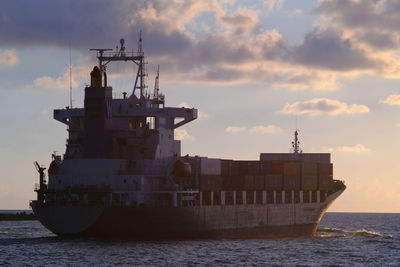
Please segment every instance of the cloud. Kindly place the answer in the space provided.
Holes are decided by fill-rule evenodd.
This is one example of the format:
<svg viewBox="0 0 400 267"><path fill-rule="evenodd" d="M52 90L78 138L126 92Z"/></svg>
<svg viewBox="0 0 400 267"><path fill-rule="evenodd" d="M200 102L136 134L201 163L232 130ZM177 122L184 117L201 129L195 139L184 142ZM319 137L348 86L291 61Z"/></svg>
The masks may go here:
<svg viewBox="0 0 400 267"><path fill-rule="evenodd" d="M356 48L351 39L342 37L339 33L332 30L321 30L317 29L305 36L303 43L295 48L291 57L296 62L306 65L319 67L332 70L341 71L351 70L355 69L360 70L377 67L379 63L368 57L366 52L358 48Z"/></svg>
<svg viewBox="0 0 400 267"><path fill-rule="evenodd" d="M337 151L344 152L360 153L364 153L369 152L372 150L368 148L365 145L361 144L357 144L353 146L340 146L332 148L324 148L324 150L331 152Z"/></svg>
<svg viewBox="0 0 400 267"><path fill-rule="evenodd" d="M358 54L362 53L368 60L369 64L365 65L369 68L359 69L358 74L363 73L381 75L386 78L394 78L399 79L400 61L398 57L400 46L400 31L399 27L400 3L396 0L391 0L377 1L373 0L353 1L329 0L319 1L318 7L314 10L321 18L317 26L332 31L340 32L343 39L347 39Z"/></svg>
<svg viewBox="0 0 400 267"><path fill-rule="evenodd" d="M34 80L34 86L38 88L51 89L67 89L69 88L70 78L69 73L69 69L66 69L62 75L56 78L54 78L47 76L39 77ZM73 75L72 78L71 82L72 87L77 87L78 83L75 80Z"/></svg>
<svg viewBox="0 0 400 267"><path fill-rule="evenodd" d="M303 15L304 11L300 9L295 9L293 12L294 15Z"/></svg>
<svg viewBox="0 0 400 267"><path fill-rule="evenodd" d="M324 115L329 115L333 116L347 114L360 114L369 112L369 108L365 105L351 104L350 105L343 102L338 101L325 98L315 98L302 102L297 101L291 104L286 104L280 112L287 115L307 115L311 116Z"/></svg>
<svg viewBox="0 0 400 267"><path fill-rule="evenodd" d="M353 146L341 146L336 148L337 151L346 152L362 153L369 152L372 150L368 148L361 144L357 144Z"/></svg>
<svg viewBox="0 0 400 267"><path fill-rule="evenodd" d="M136 51L139 29L143 32L143 46L150 63L161 64L163 82L209 83L216 84L264 83L276 88L327 90L334 90L341 86L337 81L344 77L366 74L377 74L392 78L400 78L400 60L396 55L399 42L398 30L392 30L392 34L388 36L389 30L382 30L374 24L379 21L385 29L394 29L396 8L395 1L385 0L385 11L380 11L377 1L342 1L320 1L314 12L320 15L320 19L299 44L291 45L287 43L278 30L267 26L262 22L263 8L270 11L282 8L283 0L256 1L256 3L245 7L224 1L212 0L165 1L161 0L137 1L123 0L119 1L105 0L70 1L66 0L57 1L45 0L36 3L26 0L21 2L0 2L0 37L3 46L16 47L48 46L69 47L86 55L89 48L96 47L113 48L120 38L124 36L129 52L133 46ZM63 83L54 78L44 77L37 82L59 86ZM386 54L374 48L372 42L390 44ZM369 17L356 11L372 14L373 22L368 21ZM98 17L113 18L112 20L99 20ZM393 26L384 25L386 21ZM386 14L392 18L385 19Z"/></svg>
<svg viewBox="0 0 400 267"><path fill-rule="evenodd" d="M270 11L275 10L273 9L278 9L282 8L282 5L284 0L265 0L264 3L264 7L265 7Z"/></svg>
<svg viewBox="0 0 400 267"><path fill-rule="evenodd" d="M274 125L265 125L267 126L262 125L258 125L256 126L255 126L248 128L244 126L230 126L226 127L225 132L233 134L244 132L248 132L256 134L273 134L281 132L283 130L279 127Z"/></svg>
<svg viewBox="0 0 400 267"><path fill-rule="evenodd" d="M175 128L174 133L175 140L187 140L191 141L195 140L195 137L189 134L186 130L182 129L176 129Z"/></svg>
<svg viewBox="0 0 400 267"><path fill-rule="evenodd" d="M8 50L0 50L0 65L14 66L14 65L18 64L19 60L15 49L12 49Z"/></svg>
<svg viewBox="0 0 400 267"><path fill-rule="evenodd" d="M270 125L264 126L260 125L258 126L254 126L249 129L250 132L253 133L268 134L272 134L277 133L282 131L282 129L281 128L274 125Z"/></svg>
<svg viewBox="0 0 400 267"><path fill-rule="evenodd" d="M243 132L246 130L246 127L238 126L230 126L226 127L225 131L228 133L234 133L232 134Z"/></svg>
<svg viewBox="0 0 400 267"><path fill-rule="evenodd" d="M354 152L358 153L365 152L370 152L371 150L363 145L361 144L357 144L353 146L344 146L336 148L340 151L345 152Z"/></svg>
<svg viewBox="0 0 400 267"><path fill-rule="evenodd" d="M388 96L386 99L381 101L381 103L392 106L395 105L400 105L400 95L398 94L395 94Z"/></svg>

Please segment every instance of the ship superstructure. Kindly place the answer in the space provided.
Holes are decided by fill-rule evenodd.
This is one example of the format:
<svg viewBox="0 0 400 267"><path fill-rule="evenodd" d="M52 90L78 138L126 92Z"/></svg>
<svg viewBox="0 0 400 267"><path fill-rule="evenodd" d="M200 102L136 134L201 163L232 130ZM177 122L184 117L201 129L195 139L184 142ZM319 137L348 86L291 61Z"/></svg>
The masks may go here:
<svg viewBox="0 0 400 267"><path fill-rule="evenodd" d="M48 183L44 178L44 169L37 164L41 179L36 189L38 196L37 200L31 201L31 205L42 224L55 233L65 235L126 236L144 238L180 237L259 236L288 236L313 235L321 217L327 208L345 189L343 182L333 179L333 169L329 154L304 154L298 147L298 131L295 132L294 153L261 153L259 161L237 161L194 156L181 156L180 141L174 139L174 130L197 118L197 110L193 108L165 107L165 96L159 92L159 72L158 68L153 94L146 92L144 55L140 38L138 51L127 52L122 38L118 49L90 49L97 52L98 65L92 69L90 85L85 88L84 108L68 108L54 110L54 118L68 126L68 136L65 154L61 156L53 154L48 173ZM121 98L114 98L112 88L107 83L107 65L112 62L131 62L137 66L136 78L131 94L124 92Z"/></svg>

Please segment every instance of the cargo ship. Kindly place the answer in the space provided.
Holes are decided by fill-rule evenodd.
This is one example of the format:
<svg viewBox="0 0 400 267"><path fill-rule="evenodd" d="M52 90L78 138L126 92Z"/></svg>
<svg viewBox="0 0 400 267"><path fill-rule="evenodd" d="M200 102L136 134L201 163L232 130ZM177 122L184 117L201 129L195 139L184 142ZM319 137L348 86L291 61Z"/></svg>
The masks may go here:
<svg viewBox="0 0 400 267"><path fill-rule="evenodd" d="M250 161L213 158L202 156L181 155L181 141L174 138L174 130L197 118L198 112L195 108L165 107L165 96L159 91L159 70L155 79L154 92L146 92L145 76L145 60L140 36L137 51L127 52L123 38L116 49L91 49L97 53L98 64L90 74L90 85L85 86L84 108L69 107L54 110L54 119L68 126L68 135L65 152L62 156L54 153L46 176L46 168L35 162L39 176L39 183L35 184L36 200L30 201L30 206L40 222L55 234L65 236L82 236L149 239L174 238L259 238L313 236L324 213L333 202L346 189L343 181L333 179L333 168L330 153L303 153L299 147L298 133L296 129L291 153L260 153L260 159ZM137 68L135 81L131 93L123 92L120 97L113 96L113 89L107 83L107 65L114 62L133 63Z"/></svg>

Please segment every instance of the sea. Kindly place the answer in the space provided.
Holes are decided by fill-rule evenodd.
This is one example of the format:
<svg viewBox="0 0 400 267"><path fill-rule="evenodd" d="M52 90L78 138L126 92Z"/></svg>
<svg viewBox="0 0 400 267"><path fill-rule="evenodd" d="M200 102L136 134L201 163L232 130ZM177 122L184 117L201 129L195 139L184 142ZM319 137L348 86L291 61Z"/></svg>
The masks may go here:
<svg viewBox="0 0 400 267"><path fill-rule="evenodd" d="M63 238L55 236L45 228L37 221L0 221L0 266L179 266L400 266L400 214L396 213L387 214L377 213L326 213L322 219L315 237L305 238L275 239L245 239L177 240L143 241L113 240L105 240L93 238Z"/></svg>

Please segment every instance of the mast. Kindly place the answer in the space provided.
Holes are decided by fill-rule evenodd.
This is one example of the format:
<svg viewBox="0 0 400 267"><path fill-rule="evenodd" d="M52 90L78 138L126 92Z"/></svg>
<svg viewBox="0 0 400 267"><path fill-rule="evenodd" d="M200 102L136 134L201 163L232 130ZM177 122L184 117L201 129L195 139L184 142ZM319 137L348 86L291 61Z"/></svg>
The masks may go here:
<svg viewBox="0 0 400 267"><path fill-rule="evenodd" d="M143 98L144 96L144 91L146 86L145 83L145 77L146 75L144 67L145 62L144 61L144 56L142 38L142 31L140 31L139 36L139 41L138 54L140 57L139 69L140 83L140 98Z"/></svg>
<svg viewBox="0 0 400 267"><path fill-rule="evenodd" d="M70 106L71 110L73 108L72 105L72 71L71 56L71 49L70 47L69 56L70 61L69 68L69 78L70 100Z"/></svg>
<svg viewBox="0 0 400 267"><path fill-rule="evenodd" d="M126 52L126 49L124 45L124 39L120 38L120 46L119 51L111 52L114 49L102 49L94 48L89 51L96 51L99 64L98 66L100 71L100 75L106 79L105 72L107 64L113 61L131 61L137 65L138 67L132 94L130 97L135 96L135 90L140 88L140 98L145 98L144 89L146 88L145 81L145 76L147 75L145 71L144 64L146 64L144 60L144 54L142 45L142 41L141 32L140 33L139 44L139 48L137 52L131 51L133 52ZM140 79L140 82L137 80ZM117 48L118 51L118 45Z"/></svg>
<svg viewBox="0 0 400 267"><path fill-rule="evenodd" d="M294 133L294 141L292 141L293 154L296 156L298 156L298 154L302 153L302 151L300 147L300 142L298 136L299 132L297 128L296 129Z"/></svg>
<svg viewBox="0 0 400 267"><path fill-rule="evenodd" d="M155 79L154 90L154 98L157 99L158 99L159 91L159 64L157 67L157 71Z"/></svg>

